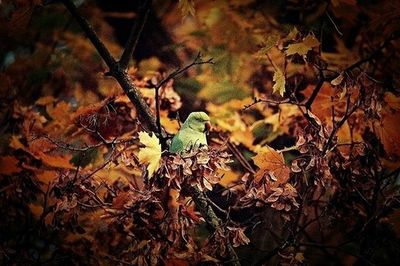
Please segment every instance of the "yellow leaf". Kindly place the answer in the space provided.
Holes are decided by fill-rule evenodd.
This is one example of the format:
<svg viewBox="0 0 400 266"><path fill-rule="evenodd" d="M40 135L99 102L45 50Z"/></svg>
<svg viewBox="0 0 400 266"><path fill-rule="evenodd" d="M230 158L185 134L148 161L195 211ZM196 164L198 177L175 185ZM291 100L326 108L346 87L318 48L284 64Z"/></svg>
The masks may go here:
<svg viewBox="0 0 400 266"><path fill-rule="evenodd" d="M311 50L314 46L315 47L319 46L320 43L319 42L313 35L310 34L306 36L303 41L299 43L289 44L287 49L286 52L287 55L293 55L297 53L297 54L302 55L306 55L310 49Z"/></svg>
<svg viewBox="0 0 400 266"><path fill-rule="evenodd" d="M184 17L188 15L194 16L195 14L194 1L192 0L179 0L178 7L181 10L182 14Z"/></svg>
<svg viewBox="0 0 400 266"><path fill-rule="evenodd" d="M295 260L301 263L303 263L305 259L304 254L305 253L299 252L297 254L296 252L295 259Z"/></svg>
<svg viewBox="0 0 400 266"><path fill-rule="evenodd" d="M289 40L294 40L297 36L299 33L298 29L295 27L289 32L289 33L286 38Z"/></svg>
<svg viewBox="0 0 400 266"><path fill-rule="evenodd" d="M157 171L160 166L161 152L162 154L161 148L161 144L160 146L159 140L154 134L151 136L147 133L143 131L142 131L138 133L140 142L141 143L146 146L144 148L140 148L138 156L139 160L139 162L144 164L148 164L147 168L150 179L152 177L155 171Z"/></svg>
<svg viewBox="0 0 400 266"><path fill-rule="evenodd" d="M280 95L283 96L285 91L285 83L286 83L284 74L283 73L280 69L276 69L275 74L274 72L273 80L275 83L273 86L273 93L279 92Z"/></svg>
<svg viewBox="0 0 400 266"><path fill-rule="evenodd" d="M278 152L269 146L265 146L258 149L258 153L252 158L256 166L261 169L256 173L256 179L259 180L267 173L272 174L276 178L276 182L279 184L285 183L289 178L290 170L288 166L286 165L282 154Z"/></svg>

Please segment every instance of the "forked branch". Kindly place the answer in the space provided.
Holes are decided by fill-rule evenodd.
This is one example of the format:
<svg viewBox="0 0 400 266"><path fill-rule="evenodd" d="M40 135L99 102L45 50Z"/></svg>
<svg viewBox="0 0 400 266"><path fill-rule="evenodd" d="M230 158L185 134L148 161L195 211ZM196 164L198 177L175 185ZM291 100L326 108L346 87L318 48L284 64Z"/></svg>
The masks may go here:
<svg viewBox="0 0 400 266"><path fill-rule="evenodd" d="M109 74L115 78L118 82L130 100L138 110L138 113L146 123L149 129L154 132L158 132L156 120L150 108L146 103L140 91L136 87L126 72L121 66L113 57L105 46L103 42L101 41L92 27L86 19L80 15L74 3L70 0L61 0L62 2L77 22L93 44L107 65L109 69Z"/></svg>

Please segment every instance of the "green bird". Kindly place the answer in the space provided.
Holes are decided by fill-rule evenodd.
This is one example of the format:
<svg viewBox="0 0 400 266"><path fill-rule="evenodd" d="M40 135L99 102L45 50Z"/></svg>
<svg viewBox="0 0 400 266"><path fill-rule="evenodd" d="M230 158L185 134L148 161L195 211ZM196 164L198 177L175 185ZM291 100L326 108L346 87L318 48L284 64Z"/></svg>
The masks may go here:
<svg viewBox="0 0 400 266"><path fill-rule="evenodd" d="M171 144L169 151L175 153L181 153L189 150L193 148L197 148L201 146L207 146L207 142L206 133L211 128L210 119L206 113L202 112L192 112L187 118L179 131L174 137Z"/></svg>

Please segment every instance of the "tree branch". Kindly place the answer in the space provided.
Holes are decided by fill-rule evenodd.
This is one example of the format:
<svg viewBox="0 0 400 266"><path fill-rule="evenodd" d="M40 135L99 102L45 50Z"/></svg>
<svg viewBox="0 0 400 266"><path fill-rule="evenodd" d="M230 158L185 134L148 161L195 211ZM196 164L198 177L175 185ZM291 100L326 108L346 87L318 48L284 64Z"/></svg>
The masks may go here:
<svg viewBox="0 0 400 266"><path fill-rule="evenodd" d="M200 212L205 219L208 225L212 227L214 231L215 230L220 229L222 224L221 220L219 219L212 208L209 204L209 200L206 194L201 191L196 187L194 187L194 191L193 200L195 203ZM240 261L233 247L230 243L227 243L227 247L230 265L237 266L241 266Z"/></svg>
<svg viewBox="0 0 400 266"><path fill-rule="evenodd" d="M139 12L139 16L137 20L134 24L131 30L128 40L126 44L122 55L119 61L120 67L124 70L126 70L128 66L130 59L131 59L136 47L139 40L145 24L149 15L151 7L151 0L145 0L145 2L143 6Z"/></svg>
<svg viewBox="0 0 400 266"><path fill-rule="evenodd" d="M392 41L397 39L400 38L400 32L393 32L395 33L391 34L389 38L388 38L377 48L368 56L354 63L346 68L343 72L349 72L372 60L376 57L379 56L380 52L389 45ZM341 74L338 74L333 76L325 78L326 81L330 81L338 77Z"/></svg>
<svg viewBox="0 0 400 266"><path fill-rule="evenodd" d="M111 68L115 67L116 63L115 59L113 57L109 52L109 51L98 37L93 28L85 18L80 15L74 3L70 0L62 0L62 2L75 20L76 20L79 25L83 30L89 39L95 47L100 55L109 67Z"/></svg>
<svg viewBox="0 0 400 266"><path fill-rule="evenodd" d="M306 109L311 110L311 106L318 94L325 80L322 70L319 70L319 79L317 84L312 93L310 97L305 104Z"/></svg>
<svg viewBox="0 0 400 266"><path fill-rule="evenodd" d="M194 60L189 64L183 67L179 67L165 78L158 83L155 87L156 89L159 88L165 84L170 80L176 77L186 71L193 66L197 65L208 64L214 64L213 59L214 58L211 58L205 61L202 61L202 56L200 52L199 52Z"/></svg>
<svg viewBox="0 0 400 266"><path fill-rule="evenodd" d="M158 128L156 122L156 120L150 108L146 103L140 91L137 89L128 75L115 60L103 43L99 38L92 27L85 18L80 15L74 3L70 0L61 0L64 5L75 19L93 44L109 68L110 75L114 77L118 82L130 100L134 105L137 109L138 113L146 123L151 131L158 132Z"/></svg>

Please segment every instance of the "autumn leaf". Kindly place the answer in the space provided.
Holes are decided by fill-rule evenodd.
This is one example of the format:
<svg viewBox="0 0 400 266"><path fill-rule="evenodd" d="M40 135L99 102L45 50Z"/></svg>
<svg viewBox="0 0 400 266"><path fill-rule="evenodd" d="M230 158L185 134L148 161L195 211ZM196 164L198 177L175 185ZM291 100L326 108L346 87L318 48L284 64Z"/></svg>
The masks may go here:
<svg viewBox="0 0 400 266"><path fill-rule="evenodd" d="M44 171L37 173L36 177L37 177L39 181L46 185L49 185L58 175L56 171L52 171L44 170Z"/></svg>
<svg viewBox="0 0 400 266"><path fill-rule="evenodd" d="M339 91L338 87L333 87L330 83L324 82L319 92L312 105L312 109L314 114L322 121L330 125L332 124L332 116L334 113L337 118L343 115L345 111L346 107L346 97L340 98ZM306 100L310 98L315 88L315 85L308 85L306 89L303 92L306 97ZM352 101L356 100L358 96L358 91L354 91L356 92L352 92L350 96Z"/></svg>
<svg viewBox="0 0 400 266"><path fill-rule="evenodd" d="M145 145L145 147L144 148L140 148L138 156L139 160L139 162L144 164L148 164L147 169L150 178L153 176L154 172L158 170L160 166L161 152L161 146L159 142L159 139L154 134L151 136L146 132L142 131L138 133L139 135L139 139L141 144Z"/></svg>
<svg viewBox="0 0 400 266"><path fill-rule="evenodd" d="M236 172L229 170L230 171L219 170L218 172L222 177L219 183L221 185L225 187L227 187L230 185L231 185L239 180L241 176Z"/></svg>
<svg viewBox="0 0 400 266"><path fill-rule="evenodd" d="M306 36L303 41L299 43L289 44L286 51L286 55L290 56L291 55L297 54L301 55L305 55L307 54L309 50L320 45L319 41L312 35L310 34Z"/></svg>
<svg viewBox="0 0 400 266"><path fill-rule="evenodd" d="M74 169L75 167L71 164L70 160L72 159L72 155L71 154L63 155L55 155L47 154L43 152L39 151L36 155L41 159L43 163L49 166L57 168L61 168Z"/></svg>
<svg viewBox="0 0 400 266"><path fill-rule="evenodd" d="M176 134L179 130L180 126L177 119L171 119L167 116L168 114L168 113L164 111L165 112L161 112L160 117L160 121L164 128L167 133L172 134Z"/></svg>
<svg viewBox="0 0 400 266"><path fill-rule="evenodd" d="M15 157L11 156L3 156L1 157L0 158L0 174L9 175L20 172L22 169L17 166L18 162L18 161Z"/></svg>
<svg viewBox="0 0 400 266"><path fill-rule="evenodd" d="M276 69L275 74L274 72L273 80L275 83L273 86L273 93L279 92L278 93L282 96L283 96L285 92L285 83L286 85L285 77L281 69Z"/></svg>
<svg viewBox="0 0 400 266"><path fill-rule="evenodd" d="M400 129L398 119L398 113L391 113L389 112L384 114L381 121L377 121L373 124L375 132L383 145L386 152L389 156L395 156L400 157L400 136L399 131Z"/></svg>
<svg viewBox="0 0 400 266"><path fill-rule="evenodd" d="M283 155L272 148L268 146L260 147L256 156L252 157L254 162L260 169L256 174L256 180L260 180L267 172L275 178L277 183L284 183L288 180L290 172L289 167L285 163Z"/></svg>
<svg viewBox="0 0 400 266"><path fill-rule="evenodd" d="M336 78L331 81L331 85L336 86L340 85L344 79L344 76L342 72L341 74L336 77Z"/></svg>
<svg viewBox="0 0 400 266"><path fill-rule="evenodd" d="M194 1L192 0L179 0L178 7L181 11L183 17L187 16L188 15L194 16L195 14Z"/></svg>

